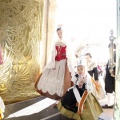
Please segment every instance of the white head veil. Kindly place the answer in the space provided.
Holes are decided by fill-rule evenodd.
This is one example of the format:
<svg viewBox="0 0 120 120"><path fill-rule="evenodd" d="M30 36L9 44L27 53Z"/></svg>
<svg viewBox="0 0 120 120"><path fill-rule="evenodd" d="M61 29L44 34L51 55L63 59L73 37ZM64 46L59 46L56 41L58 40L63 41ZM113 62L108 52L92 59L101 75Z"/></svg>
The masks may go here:
<svg viewBox="0 0 120 120"><path fill-rule="evenodd" d="M86 83L85 87L89 93L93 92L93 86L91 77L87 71L86 60L85 62L84 56L81 56L80 58L80 62L78 63L76 67L80 66L81 64L85 69ZM73 80L76 85L78 79L77 79L76 75L72 78L75 80Z"/></svg>

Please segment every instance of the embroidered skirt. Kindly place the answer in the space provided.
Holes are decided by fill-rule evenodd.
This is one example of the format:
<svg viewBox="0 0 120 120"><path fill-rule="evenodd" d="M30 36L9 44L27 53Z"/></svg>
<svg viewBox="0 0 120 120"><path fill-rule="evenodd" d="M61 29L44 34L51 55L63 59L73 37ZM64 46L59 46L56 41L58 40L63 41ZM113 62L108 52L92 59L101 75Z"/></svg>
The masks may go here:
<svg viewBox="0 0 120 120"><path fill-rule="evenodd" d="M71 75L67 66L67 64L66 59L59 61L55 61L55 69L48 69L47 67L41 75L40 78L37 82L36 84L37 92L38 92L42 95L50 98L53 99L57 100L61 98L64 94L65 92L66 94L67 89L72 86L71 77Z"/></svg>
<svg viewBox="0 0 120 120"><path fill-rule="evenodd" d="M96 98L95 98L93 94L88 94L88 95L83 105L83 109L82 113L79 113L78 109L78 105L73 92L71 89L70 91L69 91L66 93L58 104L57 107L60 112L60 113L69 118L77 120L97 120L99 116L103 111L99 103ZM81 93L79 94L84 94L82 89L81 91L80 89Z"/></svg>

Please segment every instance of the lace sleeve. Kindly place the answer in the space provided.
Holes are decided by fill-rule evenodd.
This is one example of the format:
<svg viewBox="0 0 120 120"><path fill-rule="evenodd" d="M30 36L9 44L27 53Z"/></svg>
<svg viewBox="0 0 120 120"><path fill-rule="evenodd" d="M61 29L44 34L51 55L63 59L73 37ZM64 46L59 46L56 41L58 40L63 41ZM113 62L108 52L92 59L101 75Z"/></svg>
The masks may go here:
<svg viewBox="0 0 120 120"><path fill-rule="evenodd" d="M67 61L67 65L72 77L75 78L73 77L75 74L75 67L77 63L76 60L74 52L72 49L73 48L69 46L71 45L67 45L66 52ZM74 79L71 80L74 82Z"/></svg>
<svg viewBox="0 0 120 120"><path fill-rule="evenodd" d="M50 57L48 62L46 66L44 67L43 71L47 68L51 69L55 68L55 62L56 50L55 45L54 43L53 48L51 53L51 57Z"/></svg>

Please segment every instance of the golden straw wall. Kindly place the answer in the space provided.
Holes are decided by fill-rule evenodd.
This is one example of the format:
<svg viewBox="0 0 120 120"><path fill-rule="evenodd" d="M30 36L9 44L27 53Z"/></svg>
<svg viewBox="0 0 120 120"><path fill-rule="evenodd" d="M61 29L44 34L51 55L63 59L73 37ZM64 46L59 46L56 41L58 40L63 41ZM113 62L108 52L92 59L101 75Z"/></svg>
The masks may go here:
<svg viewBox="0 0 120 120"><path fill-rule="evenodd" d="M38 95L34 87L34 82L37 78L37 74L38 75L40 71L39 58L40 54L39 52L40 46L39 46L41 38L42 25L43 11L43 4L44 0L0 0L0 49L2 54L3 60L3 64L0 65L0 96L2 97L6 104L17 101L20 101L28 98L33 97Z"/></svg>

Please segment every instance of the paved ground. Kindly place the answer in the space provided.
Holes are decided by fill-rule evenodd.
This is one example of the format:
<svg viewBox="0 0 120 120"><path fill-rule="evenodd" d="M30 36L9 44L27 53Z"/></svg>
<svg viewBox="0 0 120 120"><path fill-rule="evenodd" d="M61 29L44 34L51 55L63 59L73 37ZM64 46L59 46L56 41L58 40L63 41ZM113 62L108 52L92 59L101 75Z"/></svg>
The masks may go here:
<svg viewBox="0 0 120 120"><path fill-rule="evenodd" d="M53 105L56 101L52 100L51 99L40 96L40 97L25 101L12 104L6 105L5 114L4 112L5 120L71 120L63 116L58 112L57 108L54 108ZM113 120L113 109L104 109L104 112L98 117L102 118L97 120ZM101 105L103 105L107 102L107 98L104 99L99 101ZM102 85L104 89L104 83L102 77L100 78L100 82Z"/></svg>

